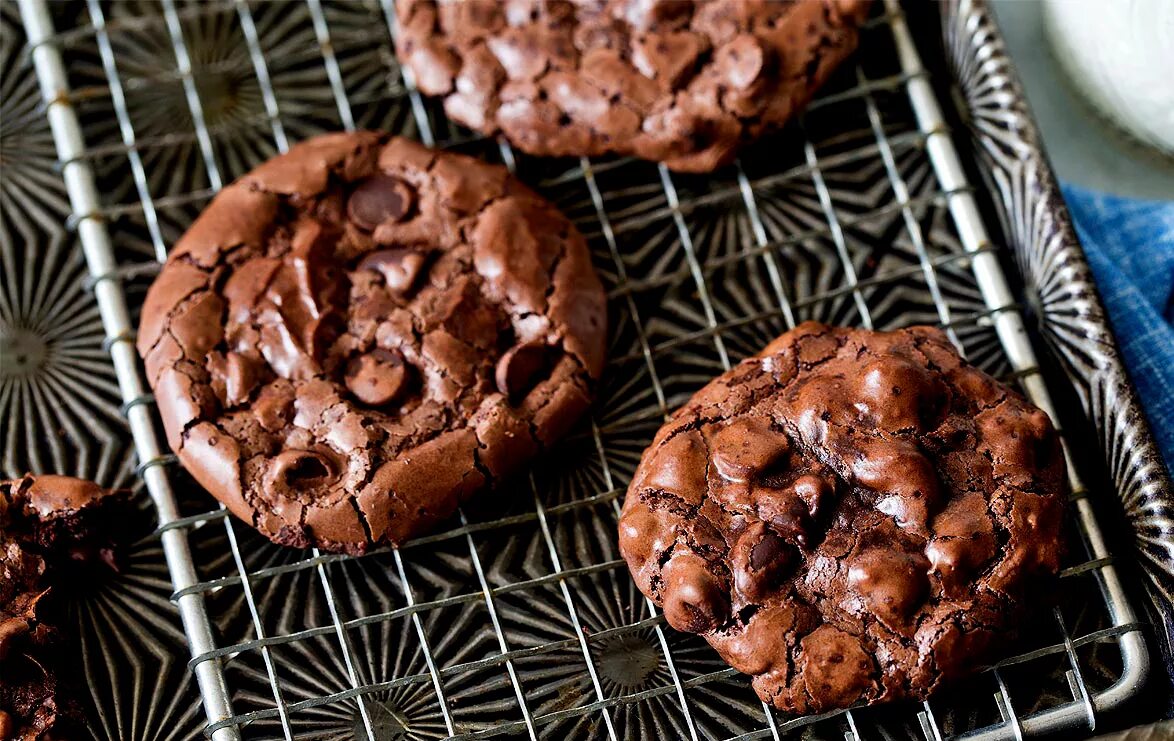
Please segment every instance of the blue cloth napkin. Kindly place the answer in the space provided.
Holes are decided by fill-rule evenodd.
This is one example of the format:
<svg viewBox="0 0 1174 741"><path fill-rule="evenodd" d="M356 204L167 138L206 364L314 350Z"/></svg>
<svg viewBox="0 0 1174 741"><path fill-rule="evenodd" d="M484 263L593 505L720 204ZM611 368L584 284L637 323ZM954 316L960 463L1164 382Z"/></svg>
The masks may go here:
<svg viewBox="0 0 1174 741"><path fill-rule="evenodd" d="M1065 184L1063 190L1076 230L1094 274L1127 368L1140 397L1168 470L1174 471L1174 202L1137 200L1096 192Z"/></svg>
<svg viewBox="0 0 1174 741"><path fill-rule="evenodd" d="M1066 185L1062 188L1080 241L1093 271L1127 369L1139 395L1168 470L1174 471L1174 202L1149 201L1130 199ZM1164 717L1174 718L1174 616L1171 606L1158 599L1154 604L1159 612L1155 625L1163 665L1170 683L1151 701L1164 706Z"/></svg>

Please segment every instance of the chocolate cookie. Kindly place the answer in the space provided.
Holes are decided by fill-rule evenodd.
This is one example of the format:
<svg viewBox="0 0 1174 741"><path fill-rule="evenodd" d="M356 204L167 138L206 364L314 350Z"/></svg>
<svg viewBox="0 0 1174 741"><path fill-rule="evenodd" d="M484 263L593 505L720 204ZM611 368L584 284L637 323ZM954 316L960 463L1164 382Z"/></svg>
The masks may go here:
<svg viewBox="0 0 1174 741"><path fill-rule="evenodd" d="M784 711L806 713L904 698L924 698L938 686L989 661L1058 570L1066 483L1060 443L1046 414L962 359L940 331L923 327L880 333L806 323L705 386L660 430L643 457L628 491L619 528L620 548L640 589L662 607L668 623L679 630L701 634L735 668L750 675L761 699Z"/></svg>
<svg viewBox="0 0 1174 741"><path fill-rule="evenodd" d="M706 172L732 160L739 147L784 124L801 109L857 44L857 28L868 12L869 0L715 0L708 2L673 0L598 0L594 2L533 2L397 0L399 27L396 52L422 92L443 97L448 117L488 135L504 134L515 146L537 155L593 156L608 153L633 154L683 172Z"/></svg>
<svg viewBox="0 0 1174 741"><path fill-rule="evenodd" d="M0 483L0 739L27 741L45 738L70 738L78 729L78 711L70 697L68 677L62 674L61 637L54 621L62 617L53 608L55 591L71 586L63 582L63 573L88 562L114 564L114 545L125 524L130 505L120 492L109 492L90 482L65 476L28 476Z"/></svg>
<svg viewBox="0 0 1174 741"><path fill-rule="evenodd" d="M586 407L605 358L605 298L583 238L564 216L500 167L373 132L323 135L296 146L221 191L177 244L144 302L138 342L170 442L186 469L233 513L279 544L360 554L376 545L401 542L453 513L460 500L507 475L558 438Z"/></svg>

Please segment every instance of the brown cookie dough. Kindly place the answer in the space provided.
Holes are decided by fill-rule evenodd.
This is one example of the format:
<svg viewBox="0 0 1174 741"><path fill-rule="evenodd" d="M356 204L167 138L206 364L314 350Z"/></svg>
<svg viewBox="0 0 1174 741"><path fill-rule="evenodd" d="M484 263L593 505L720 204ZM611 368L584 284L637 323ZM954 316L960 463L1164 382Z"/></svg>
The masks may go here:
<svg viewBox="0 0 1174 741"><path fill-rule="evenodd" d="M76 586L63 577L63 564L73 568L89 562L114 566L114 545L124 527L130 506L121 492L109 492L90 482L63 476L25 476L19 479L0 482L0 739L26 741L51 738L72 738L79 730L79 712L70 698L70 679L63 670L62 637L54 623L62 616L53 608L54 598Z"/></svg>
<svg viewBox="0 0 1174 741"><path fill-rule="evenodd" d="M784 711L806 713L905 698L923 699L939 686L990 661L1058 570L1066 483L1059 439L1045 413L960 358L942 332L925 326L883 333L805 323L701 389L660 431L644 455L627 494L619 529L620 548L640 589L662 607L668 623L679 630L701 634L735 668L750 675L761 699Z"/></svg>
<svg viewBox="0 0 1174 741"><path fill-rule="evenodd" d="M558 438L586 407L605 358L605 298L583 238L565 217L501 168L374 132L320 135L271 160L219 193L176 246L145 300L138 342L171 445L188 471L232 512L278 543L359 554L376 545L401 542L453 513L460 501L513 471Z"/></svg>
<svg viewBox="0 0 1174 741"><path fill-rule="evenodd" d="M535 155L592 156L607 153L632 154L686 172L707 172L734 159L738 148L781 126L805 106L814 93L857 45L859 25L867 14L870 0L715 0L708 2L673 0L599 0L595 2L534 2L397 0L399 27L396 52L422 92L442 97L448 117L488 135L503 134L516 146Z"/></svg>

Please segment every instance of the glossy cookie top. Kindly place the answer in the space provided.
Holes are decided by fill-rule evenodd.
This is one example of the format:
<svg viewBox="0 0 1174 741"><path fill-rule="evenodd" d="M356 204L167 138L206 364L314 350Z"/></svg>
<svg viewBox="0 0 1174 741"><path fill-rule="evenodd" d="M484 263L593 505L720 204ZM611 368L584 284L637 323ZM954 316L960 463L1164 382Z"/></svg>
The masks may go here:
<svg viewBox="0 0 1174 741"><path fill-rule="evenodd" d="M919 327L884 333L807 323L799 326L700 390L660 431L646 452L629 489L620 524L620 548L641 590L661 605L672 627L703 635L733 667L754 676L753 684L762 699L782 710L805 713L902 698L924 698L938 685L992 661L991 651L1013 633L1027 606L1059 570L1065 479L1059 439L1045 413L963 360L939 330Z"/></svg>
<svg viewBox="0 0 1174 741"><path fill-rule="evenodd" d="M353 552L402 541L450 515L460 501L515 469L562 434L587 404L603 363L606 324L604 296L582 237L556 209L497 166L374 132L323 135L293 147L221 191L177 245L145 300L138 344L172 445L187 469L235 514L278 543Z"/></svg>
<svg viewBox="0 0 1174 741"><path fill-rule="evenodd" d="M462 1L398 0L397 53L422 92L443 97L448 117L488 135L504 134L514 145L535 155L584 156L619 152L666 163L672 170L707 172L733 159L739 147L784 124L801 109L857 43L857 27L867 13L869 0L712 0L602 0L595 2Z"/></svg>

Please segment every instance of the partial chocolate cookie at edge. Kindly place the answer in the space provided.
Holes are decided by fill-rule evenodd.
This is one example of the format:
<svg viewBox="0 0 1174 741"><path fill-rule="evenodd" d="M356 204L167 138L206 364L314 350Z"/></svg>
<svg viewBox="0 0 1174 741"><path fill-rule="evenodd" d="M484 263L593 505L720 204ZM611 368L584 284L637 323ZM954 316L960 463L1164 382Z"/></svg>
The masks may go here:
<svg viewBox="0 0 1174 741"><path fill-rule="evenodd" d="M620 548L640 589L657 603L674 629L703 635L731 666L750 675L761 699L782 710L801 714L906 698L923 699L940 685L990 662L1058 571L1066 484L1060 442L1046 414L1006 387L963 361L941 331L923 326L884 333L805 323L702 388L663 426L643 456L627 494L619 527Z"/></svg>
<svg viewBox="0 0 1174 741"><path fill-rule="evenodd" d="M605 358L605 298L583 238L563 215L500 167L373 132L324 135L301 143L222 190L179 241L145 299L138 342L171 445L188 471L236 515L279 544L358 553L377 545L401 542L453 513L460 501L500 479L555 441L587 406Z"/></svg>
<svg viewBox="0 0 1174 741"><path fill-rule="evenodd" d="M801 110L858 43L858 26L867 15L870 0L714 0L710 2L671 0L600 0L596 3L397 0L397 53L423 93L442 97L448 117L488 135L504 134L515 146L536 155L591 156L607 153L632 154L686 172L706 172L731 161L742 146L781 126Z"/></svg>
<svg viewBox="0 0 1174 741"><path fill-rule="evenodd" d="M108 491L89 481L54 475L27 475L17 480L0 481L0 739L26 741L37 739L80 737L81 717L72 691L77 689L62 652L65 641L57 622L64 616L57 603L62 591L74 588L66 572L96 564L101 568L114 567L116 545L125 534L130 505L125 493Z"/></svg>

